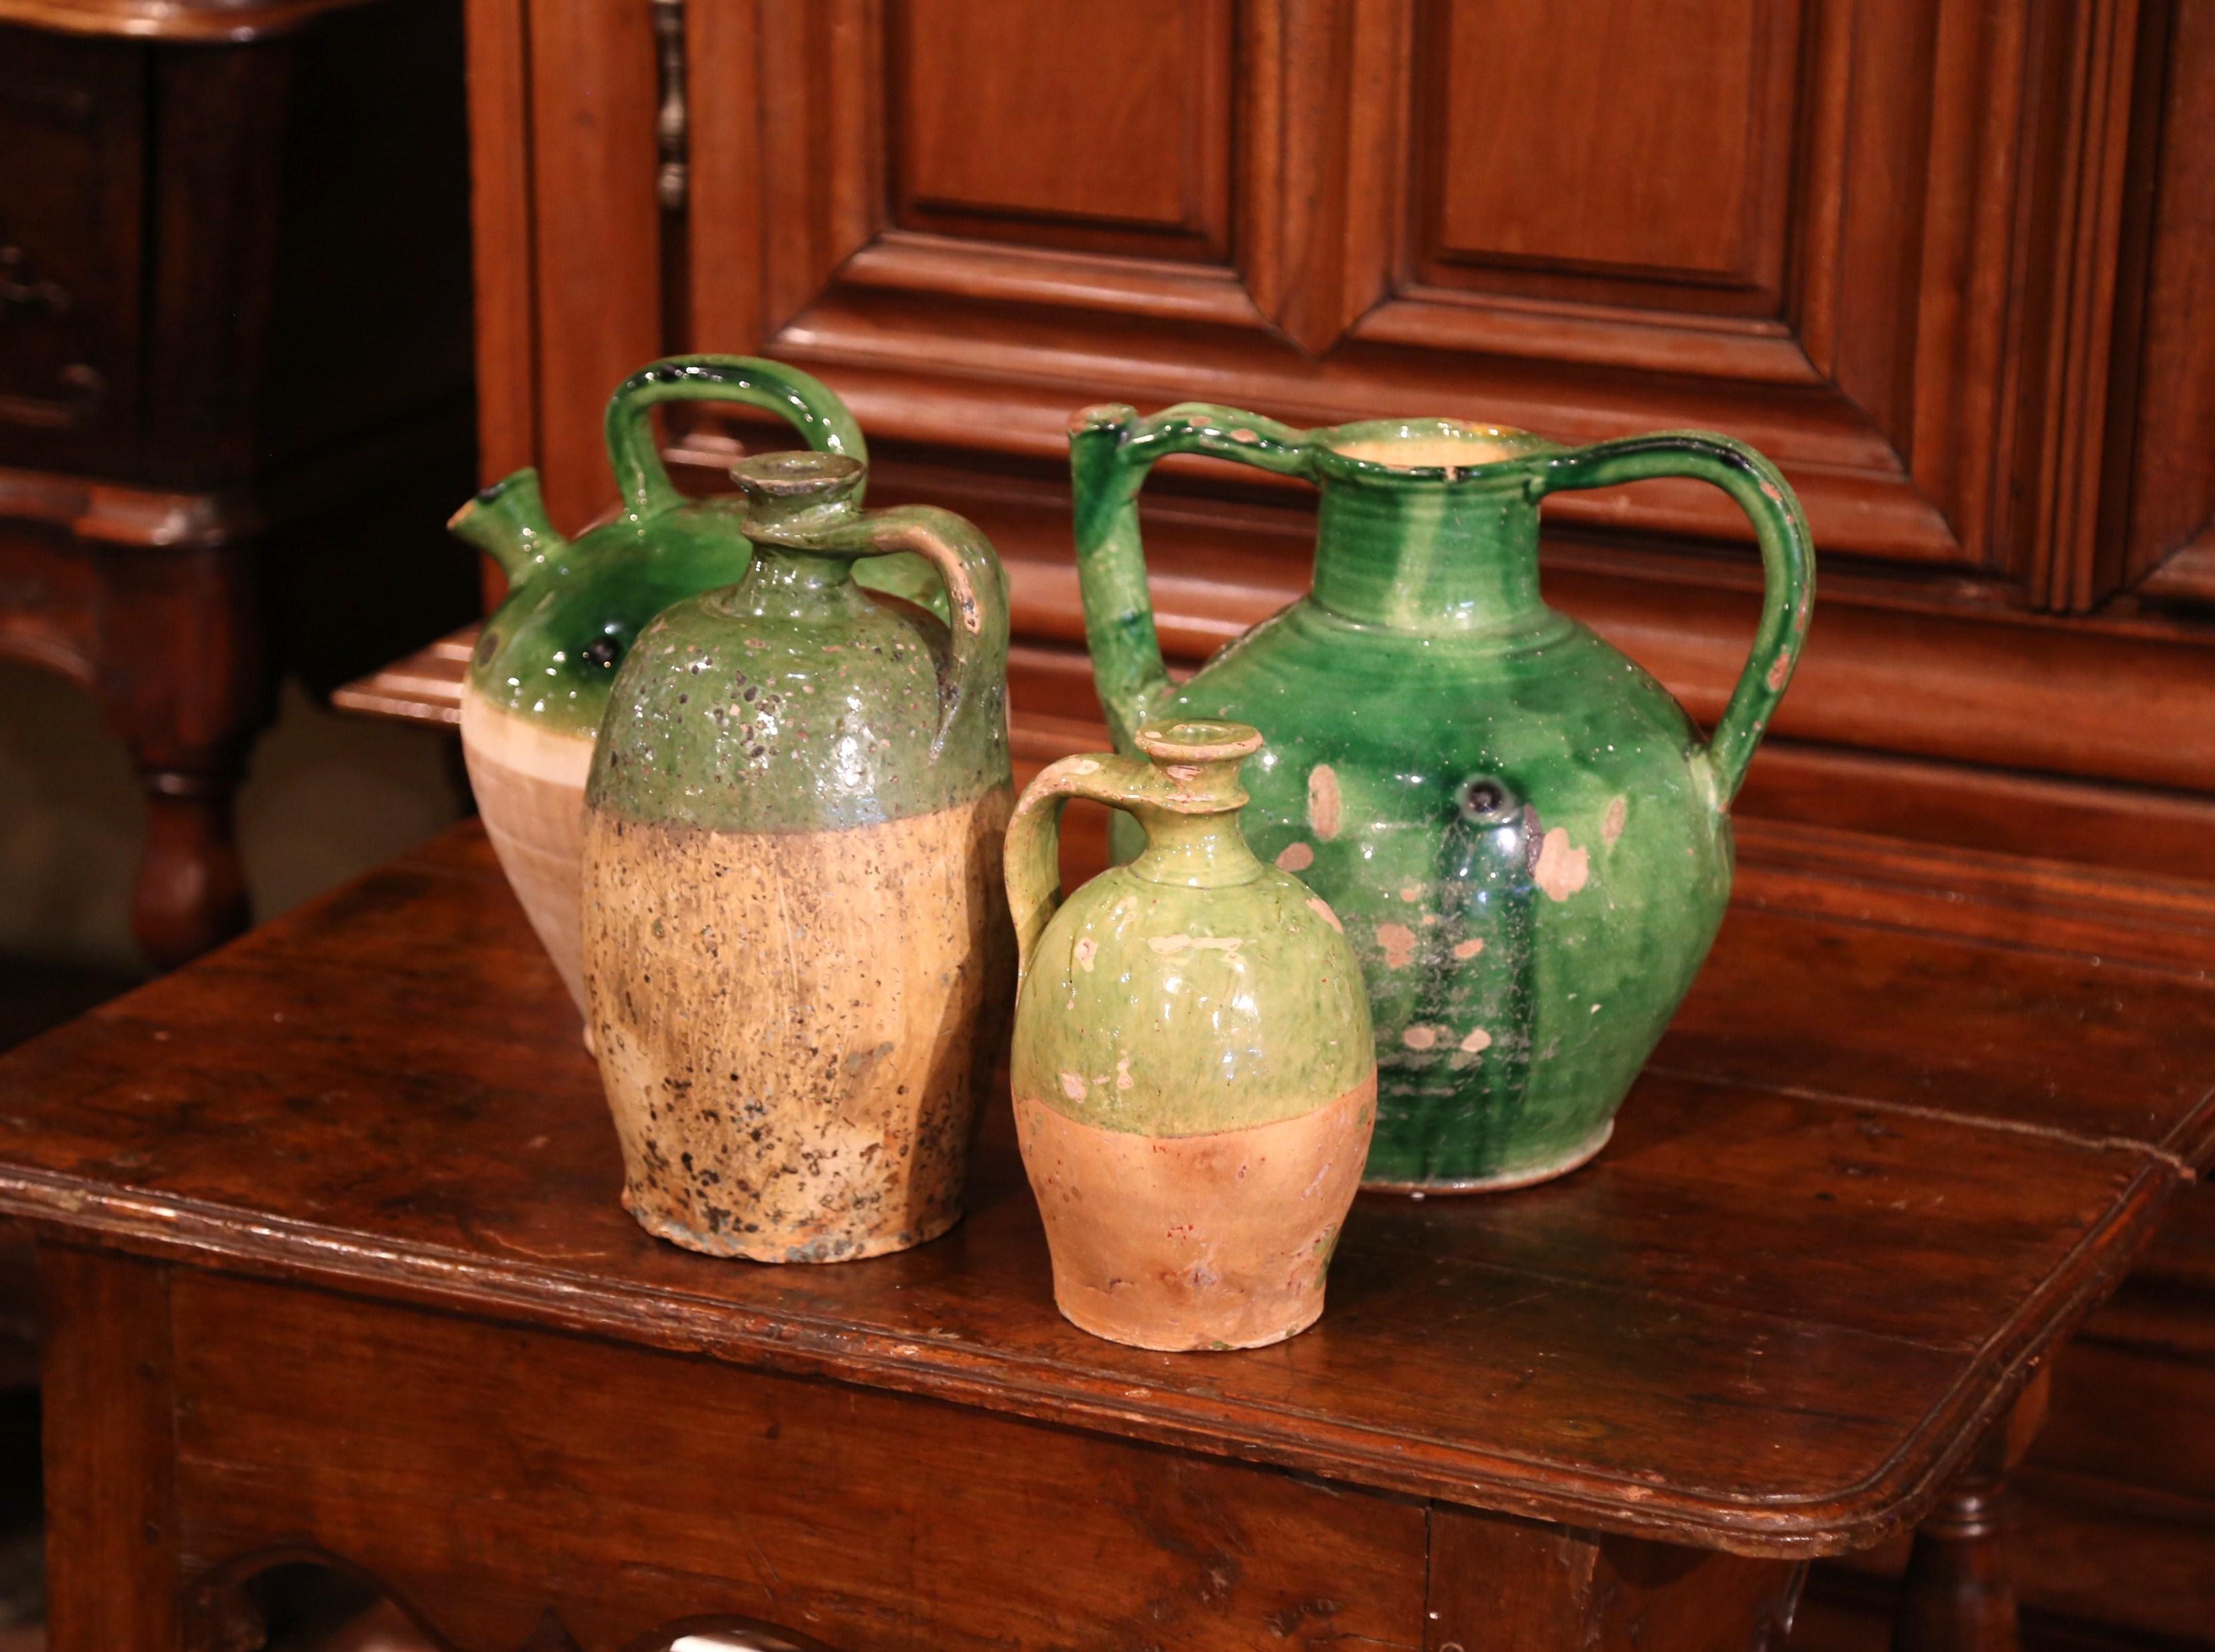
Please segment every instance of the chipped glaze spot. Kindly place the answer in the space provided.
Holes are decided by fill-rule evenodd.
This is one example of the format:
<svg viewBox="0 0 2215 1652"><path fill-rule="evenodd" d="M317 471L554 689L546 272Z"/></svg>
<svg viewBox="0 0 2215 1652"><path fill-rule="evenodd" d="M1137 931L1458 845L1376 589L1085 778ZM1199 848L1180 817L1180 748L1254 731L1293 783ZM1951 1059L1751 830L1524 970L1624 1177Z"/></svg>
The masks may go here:
<svg viewBox="0 0 2215 1652"><path fill-rule="evenodd" d="M1421 891L1420 886L1414 884L1409 884L1402 887L1399 891L1399 898L1402 902L1412 903L1420 899Z"/></svg>
<svg viewBox="0 0 2215 1652"><path fill-rule="evenodd" d="M1621 837L1627 817L1627 798L1619 794L1611 799L1606 810L1602 826L1603 841L1611 847Z"/></svg>
<svg viewBox="0 0 2215 1652"><path fill-rule="evenodd" d="M1243 937L1196 937L1180 933L1165 936L1150 937L1147 943L1155 952L1166 956L1187 949L1220 951L1234 956L1243 941Z"/></svg>
<svg viewBox="0 0 2215 1652"><path fill-rule="evenodd" d="M1315 835L1327 842L1336 838L1342 824L1342 802L1338 778L1329 764L1316 765L1310 772L1308 783L1308 818Z"/></svg>
<svg viewBox="0 0 2215 1652"><path fill-rule="evenodd" d="M1274 863L1280 870L1296 873L1305 870L1314 864L1316 855L1311 847L1305 843L1297 841L1289 845L1278 854Z"/></svg>
<svg viewBox="0 0 2215 1652"><path fill-rule="evenodd" d="M1792 668L1793 654L1791 649L1788 647L1780 650L1766 676L1766 685L1771 692L1781 692L1789 680Z"/></svg>
<svg viewBox="0 0 2215 1652"><path fill-rule="evenodd" d="M1586 887L1589 875L1589 854L1587 850L1572 846L1566 828L1555 827L1547 831L1543 841L1540 855L1532 874L1535 884L1558 903Z"/></svg>
<svg viewBox="0 0 2215 1652"><path fill-rule="evenodd" d="M1074 757L1065 760L1065 772L1080 775L1089 775L1098 773L1101 766L1095 760L1089 757Z"/></svg>
<svg viewBox="0 0 2215 1652"><path fill-rule="evenodd" d="M1476 1054L1488 1048L1494 1041L1488 1031L1481 1027L1471 1030L1459 1043L1458 1047L1463 1053Z"/></svg>
<svg viewBox="0 0 2215 1652"><path fill-rule="evenodd" d="M1078 939L1073 948L1073 958L1078 967L1089 973L1092 970L1098 949L1096 941L1089 937Z"/></svg>
<svg viewBox="0 0 2215 1652"><path fill-rule="evenodd" d="M1312 898L1306 903L1335 930L1343 931L1343 926L1334 910L1320 898Z"/></svg>
<svg viewBox="0 0 2215 1652"><path fill-rule="evenodd" d="M1440 1030L1429 1025L1415 1024L1406 1027L1402 1033L1402 1042L1406 1048L1416 1051L1427 1051L1435 1048L1440 1040Z"/></svg>
<svg viewBox="0 0 2215 1652"><path fill-rule="evenodd" d="M1377 943L1384 950L1387 967L1394 969L1405 968L1413 963L1416 941L1414 933L1406 926L1399 923L1379 924L1375 932Z"/></svg>
<svg viewBox="0 0 2215 1652"><path fill-rule="evenodd" d="M1059 1075L1059 1081L1064 1095L1071 1101L1083 1101L1087 1096L1087 1082L1081 1074L1064 1070Z"/></svg>
<svg viewBox="0 0 2215 1652"><path fill-rule="evenodd" d="M1482 938L1472 938L1457 943L1452 949L1452 957L1457 961L1464 961L1476 957L1483 951L1486 944Z"/></svg>
<svg viewBox="0 0 2215 1652"><path fill-rule="evenodd" d="M1114 1085L1119 1091L1128 1091L1133 1087L1134 1080L1130 1070L1132 1056L1126 1052L1119 1057L1114 1071Z"/></svg>

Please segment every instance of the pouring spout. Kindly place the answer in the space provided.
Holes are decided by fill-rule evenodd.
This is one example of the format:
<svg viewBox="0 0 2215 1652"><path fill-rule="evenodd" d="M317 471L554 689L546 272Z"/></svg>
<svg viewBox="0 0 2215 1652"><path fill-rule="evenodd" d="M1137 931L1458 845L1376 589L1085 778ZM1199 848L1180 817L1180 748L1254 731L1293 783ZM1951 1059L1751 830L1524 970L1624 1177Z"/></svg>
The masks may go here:
<svg viewBox="0 0 2215 1652"><path fill-rule="evenodd" d="M526 467L486 487L453 515L447 523L449 532L494 559L511 582L518 580L551 550L566 543L554 529L545 513L537 469Z"/></svg>

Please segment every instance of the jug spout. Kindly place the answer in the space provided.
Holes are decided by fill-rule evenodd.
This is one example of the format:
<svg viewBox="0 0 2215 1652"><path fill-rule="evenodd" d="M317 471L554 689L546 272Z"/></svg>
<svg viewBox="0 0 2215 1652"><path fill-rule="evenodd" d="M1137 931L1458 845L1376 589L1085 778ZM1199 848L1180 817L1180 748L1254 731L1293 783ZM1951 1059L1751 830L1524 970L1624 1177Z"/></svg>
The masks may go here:
<svg viewBox="0 0 2215 1652"><path fill-rule="evenodd" d="M511 582L516 581L550 551L567 544L546 517L537 472L532 468L525 468L481 491L448 521L448 531L494 559Z"/></svg>

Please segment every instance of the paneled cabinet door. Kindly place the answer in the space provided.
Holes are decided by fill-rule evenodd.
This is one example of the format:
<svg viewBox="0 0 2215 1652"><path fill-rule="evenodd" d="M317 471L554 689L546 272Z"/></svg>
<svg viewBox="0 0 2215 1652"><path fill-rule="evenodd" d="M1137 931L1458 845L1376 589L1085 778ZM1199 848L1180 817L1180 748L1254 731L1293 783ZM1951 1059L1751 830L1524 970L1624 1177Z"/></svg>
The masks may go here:
<svg viewBox="0 0 2215 1652"><path fill-rule="evenodd" d="M1108 393L1144 404L1204 392L1308 419L1440 409L1579 438L1673 425L1726 426L1791 468L1830 552L1993 578L2042 601L2065 596L2071 531L2038 496L2072 462L2038 422L2058 367L2095 398L2099 362L2065 363L2074 311L2102 311L2114 257L2114 220L2132 47L2126 5L1994 6L1979 0L1129 0L1108 7L1042 0L850 0L816 6L694 7L690 328L697 338L742 337L844 370L874 427L921 439L1044 451L1059 443L1065 406ZM1743 531L1721 499L1666 484L1559 509L1616 527L1727 539ZM2077 270L2052 267L2062 229L2092 238ZM2114 66L2120 85L2083 85L2086 52ZM1031 392L1011 426L991 433L1012 386Z"/></svg>
<svg viewBox="0 0 2215 1652"><path fill-rule="evenodd" d="M1778 735L1840 747L2095 781L2215 792L2215 756L2186 709L2215 684L2205 634L2117 616L2116 593L2215 594L2192 552L2215 501L2199 437L2210 352L2182 317L2215 242L2214 183L2181 162L2209 52L2196 9L2154 0L472 0L488 468L541 459L557 521L581 523L612 496L597 435L600 401L628 369L667 348L763 350L822 372L887 455L954 454L978 496L965 501L1017 554L1017 632L1065 646L1075 634L1065 520L1052 527L1070 411L1101 401L1220 400L1305 424L1396 413L1452 413L1581 439L1673 426L1725 429L1775 456L1800 489L1825 561L1821 615ZM1556 594L1712 716L1744 654L1753 572L1741 517L1697 484L1660 481L1549 503ZM1190 658L1299 588L1301 524L1258 508L1210 518L1206 594L1164 592L1164 641ZM2161 508L2132 515L2132 475L2159 480Z"/></svg>

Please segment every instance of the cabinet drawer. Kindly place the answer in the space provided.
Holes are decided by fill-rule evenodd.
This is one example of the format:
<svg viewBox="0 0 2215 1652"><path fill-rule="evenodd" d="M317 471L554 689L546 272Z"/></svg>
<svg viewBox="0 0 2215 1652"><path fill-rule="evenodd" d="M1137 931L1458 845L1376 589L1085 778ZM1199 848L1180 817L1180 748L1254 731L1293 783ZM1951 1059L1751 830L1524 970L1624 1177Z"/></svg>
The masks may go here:
<svg viewBox="0 0 2215 1652"><path fill-rule="evenodd" d="M718 1613L745 1614L804 1631L844 1652L905 1648L1293 1648L1344 1637L1413 1648L1422 1644L1425 1508L1250 1466L1040 1425L932 1401L277 1286L184 1274L174 1286L181 1529L188 1566L318 1548L370 1574L451 1643L486 1652L524 1645L549 1608L585 1647L617 1646L660 1624Z"/></svg>
<svg viewBox="0 0 2215 1652"><path fill-rule="evenodd" d="M145 54L136 42L58 35L0 25L0 462L45 468L116 468L118 445L131 443L136 419L134 366L138 343Z"/></svg>

